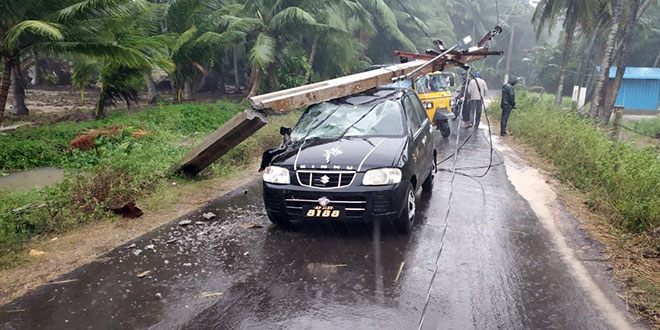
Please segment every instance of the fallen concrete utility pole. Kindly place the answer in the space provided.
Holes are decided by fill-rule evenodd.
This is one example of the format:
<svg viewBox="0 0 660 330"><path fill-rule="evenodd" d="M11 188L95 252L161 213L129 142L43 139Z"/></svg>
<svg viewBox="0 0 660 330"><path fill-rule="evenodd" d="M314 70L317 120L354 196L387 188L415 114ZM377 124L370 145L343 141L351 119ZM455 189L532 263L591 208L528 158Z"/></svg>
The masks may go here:
<svg viewBox="0 0 660 330"><path fill-rule="evenodd" d="M441 56L406 53L398 53L404 57L416 59L412 61L334 79L253 97L249 99L252 108L234 117L209 136L198 146L188 153L180 164L180 169L187 174L194 175L201 171L267 124L264 113L271 111L280 113L347 96L391 83L396 80L409 75L419 76L436 71L441 71L451 66L465 67L467 63L482 59L487 56L500 54L502 52L490 52L483 44L502 30L497 26L495 32L490 32L479 42L478 46L465 51L457 49L448 50L446 55ZM430 62L431 57L434 61Z"/></svg>
<svg viewBox="0 0 660 330"><path fill-rule="evenodd" d="M241 142L246 139L268 123L262 113L269 110L281 113L364 91L391 83L395 77L407 74L426 64L428 61L414 61L405 63L312 84L253 97L249 99L253 109L246 110L231 119L186 155L181 163L180 168L184 173L191 175L197 174ZM428 65L420 74L428 73L437 69L437 65Z"/></svg>

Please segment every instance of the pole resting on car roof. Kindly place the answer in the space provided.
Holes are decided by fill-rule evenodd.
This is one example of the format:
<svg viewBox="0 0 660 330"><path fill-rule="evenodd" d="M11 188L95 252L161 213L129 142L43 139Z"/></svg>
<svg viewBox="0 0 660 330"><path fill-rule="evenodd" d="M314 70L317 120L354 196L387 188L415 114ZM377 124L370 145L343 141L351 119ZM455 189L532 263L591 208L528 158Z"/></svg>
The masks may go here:
<svg viewBox="0 0 660 330"><path fill-rule="evenodd" d="M432 58L419 58L410 62L393 65L387 67L307 85L257 96L249 98L251 108L235 116L217 130L205 138L203 142L186 154L178 166L179 170L189 175L196 175L240 143L252 135L268 123L265 114L270 111L281 113L319 103L347 96L388 84L403 77L409 78L444 69L448 66L463 66L470 62L482 59L489 55L485 42L501 32L501 28L497 27L494 31L489 32L476 46L464 51L457 51L464 46L460 43L441 54L434 54ZM413 54L423 56L427 55Z"/></svg>

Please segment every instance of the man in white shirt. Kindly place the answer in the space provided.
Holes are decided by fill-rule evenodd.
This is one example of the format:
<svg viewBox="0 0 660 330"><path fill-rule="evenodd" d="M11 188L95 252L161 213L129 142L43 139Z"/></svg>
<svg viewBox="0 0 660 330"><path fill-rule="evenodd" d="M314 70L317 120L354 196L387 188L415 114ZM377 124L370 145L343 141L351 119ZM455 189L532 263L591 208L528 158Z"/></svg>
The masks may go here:
<svg viewBox="0 0 660 330"><path fill-rule="evenodd" d="M476 72L473 79L470 79L467 90L467 113L465 113L463 117L464 123L464 128L472 127L471 116L474 113L474 124L477 128L480 123L481 115L484 105L484 100L488 92L488 87L480 72Z"/></svg>

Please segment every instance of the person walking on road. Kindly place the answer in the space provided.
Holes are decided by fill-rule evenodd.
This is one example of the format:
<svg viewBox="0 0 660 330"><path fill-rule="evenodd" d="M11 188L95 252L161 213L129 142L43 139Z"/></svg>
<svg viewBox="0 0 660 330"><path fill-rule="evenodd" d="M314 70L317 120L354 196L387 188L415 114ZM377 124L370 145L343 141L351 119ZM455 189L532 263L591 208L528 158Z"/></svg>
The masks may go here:
<svg viewBox="0 0 660 330"><path fill-rule="evenodd" d="M482 111L485 105L485 99L487 96L489 90L486 81L482 77L481 73L477 72L475 75L475 80L478 86L478 99L479 105L478 103L476 107L475 118L475 127L479 127Z"/></svg>
<svg viewBox="0 0 660 330"><path fill-rule="evenodd" d="M515 92L514 87L517 84L518 80L517 78L511 78L508 83L504 84L502 89L501 106L502 112L500 136L507 136L506 129L509 117L512 110L516 108Z"/></svg>
<svg viewBox="0 0 660 330"><path fill-rule="evenodd" d="M467 107L463 113L464 128L469 128L473 126L472 118L474 118L474 124L477 128L479 125L485 97L488 90L486 82L481 77L481 73L476 73L474 77L470 77L467 86L466 96L465 99Z"/></svg>

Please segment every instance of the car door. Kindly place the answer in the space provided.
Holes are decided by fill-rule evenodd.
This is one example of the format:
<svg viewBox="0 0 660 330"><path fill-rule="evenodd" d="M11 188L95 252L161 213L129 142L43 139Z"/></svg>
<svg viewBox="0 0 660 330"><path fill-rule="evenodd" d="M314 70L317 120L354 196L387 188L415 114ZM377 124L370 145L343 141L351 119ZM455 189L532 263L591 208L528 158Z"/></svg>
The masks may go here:
<svg viewBox="0 0 660 330"><path fill-rule="evenodd" d="M409 93L404 96L402 100L406 114L409 131L411 144L408 148L412 151L411 160L411 167L418 180L419 184L426 176L425 169L427 166L425 165L426 161L425 145L429 142L429 138L425 133L424 122L420 116L419 116L417 107L415 103L420 101L415 94Z"/></svg>
<svg viewBox="0 0 660 330"><path fill-rule="evenodd" d="M427 115L427 114L421 101L416 93L411 93L411 98L415 112L420 119L422 123L422 128L421 132L424 136L422 139L422 144L423 144L420 156L419 157L424 159L423 168L428 171L424 173L424 177L429 173L432 168L433 155L434 145L433 133L431 122Z"/></svg>

